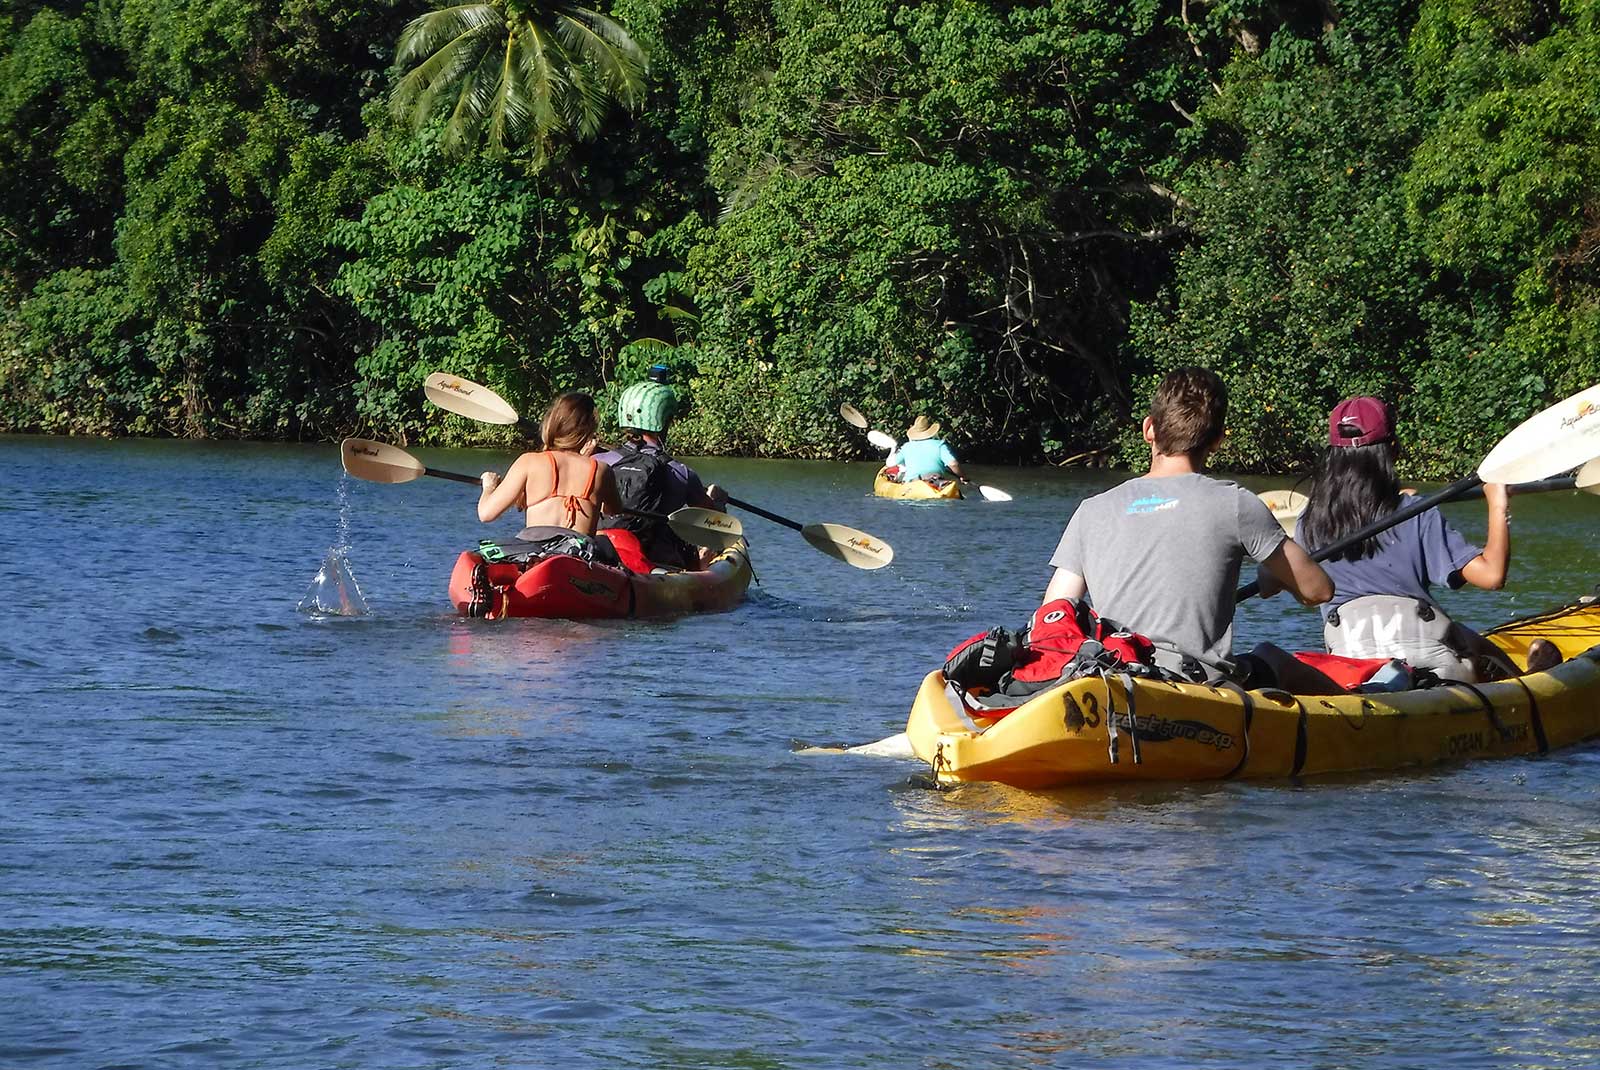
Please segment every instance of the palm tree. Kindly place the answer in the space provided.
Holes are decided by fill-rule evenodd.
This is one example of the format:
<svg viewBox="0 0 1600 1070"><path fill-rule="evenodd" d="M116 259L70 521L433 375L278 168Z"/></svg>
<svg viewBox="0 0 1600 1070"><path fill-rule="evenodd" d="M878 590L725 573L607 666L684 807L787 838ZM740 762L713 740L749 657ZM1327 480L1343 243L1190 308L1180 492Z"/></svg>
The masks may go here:
<svg viewBox="0 0 1600 1070"><path fill-rule="evenodd" d="M445 128L443 150L454 155L478 138L486 121L489 147L496 155L533 140L540 156L558 134L587 140L597 133L613 101L632 111L642 103L647 60L643 51L618 21L565 0L489 0L439 9L408 23L397 44L397 65L412 68L396 86L391 99L392 113L421 127L452 94L455 102Z"/></svg>

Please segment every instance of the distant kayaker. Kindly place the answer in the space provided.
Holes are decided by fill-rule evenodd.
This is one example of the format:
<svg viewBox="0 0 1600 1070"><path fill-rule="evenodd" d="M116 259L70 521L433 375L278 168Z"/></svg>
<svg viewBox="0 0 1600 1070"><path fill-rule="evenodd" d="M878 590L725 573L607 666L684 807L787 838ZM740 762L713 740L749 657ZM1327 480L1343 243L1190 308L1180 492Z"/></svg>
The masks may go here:
<svg viewBox="0 0 1600 1070"><path fill-rule="evenodd" d="M884 464L887 469L897 469L890 476L896 482L909 482L921 479L947 478L952 475L963 482L967 481L954 454L939 435L942 426L937 422L930 422L927 416L919 414L906 432L906 441L893 450Z"/></svg>
<svg viewBox="0 0 1600 1070"><path fill-rule="evenodd" d="M614 471L622 507L665 515L685 506L724 509L728 494L715 484L707 486L693 469L666 453L666 436L677 411L677 395L666 381L666 368L657 365L649 380L631 385L622 394L618 408L618 422L625 440L620 446L597 455L598 459ZM625 528L638 535L644 554L653 562L664 566L698 569L711 557L677 536L667 523L641 517L609 515L602 517L603 528Z"/></svg>
<svg viewBox="0 0 1600 1070"><path fill-rule="evenodd" d="M1050 560L1055 569L1042 600L1090 597L1098 613L1150 638L1157 646L1155 662L1190 679L1231 678L1257 686L1273 684L1303 693L1327 693L1341 689L1332 681L1268 643L1235 662L1231 651L1236 588L1243 558L1248 555L1305 604L1321 604L1333 596L1333 583L1298 543L1288 537L1259 497L1235 484L1203 475L1206 459L1224 441L1227 392L1222 380L1210 370L1190 366L1170 372L1159 385L1141 429L1151 451L1150 471L1080 503Z"/></svg>
<svg viewBox="0 0 1600 1070"><path fill-rule="evenodd" d="M1484 484L1488 535L1483 548L1469 542L1435 509L1427 510L1327 560L1323 566L1337 588L1334 598L1321 607L1328 650L1345 657L1396 657L1447 679L1471 682L1513 675L1518 671L1501 651L1475 632L1451 620L1431 594L1431 587L1501 589L1510 563L1509 502L1505 485ZM1394 468L1400 451L1392 406L1378 397L1358 396L1344 400L1328 414L1328 439L1296 532L1311 547L1327 546L1391 513L1414 499L1401 490ZM1540 671L1561 661L1558 648L1541 638L1529 648L1529 671Z"/></svg>
<svg viewBox="0 0 1600 1070"><path fill-rule="evenodd" d="M542 451L524 453L513 462L504 479L492 471L482 473L478 514L481 522L491 522L511 508L526 510L526 526L568 528L584 535L595 535L602 512L623 508L613 472L596 457L598 420L594 398L585 393L571 392L556 397L545 414L540 429Z"/></svg>

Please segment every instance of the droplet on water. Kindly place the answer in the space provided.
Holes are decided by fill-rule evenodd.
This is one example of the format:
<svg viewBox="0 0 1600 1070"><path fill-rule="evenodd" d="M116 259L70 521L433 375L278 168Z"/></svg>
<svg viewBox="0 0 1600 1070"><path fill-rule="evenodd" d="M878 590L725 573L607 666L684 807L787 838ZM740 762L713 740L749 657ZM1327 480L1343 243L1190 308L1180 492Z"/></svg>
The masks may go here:
<svg viewBox="0 0 1600 1070"><path fill-rule="evenodd" d="M317 615L360 616L368 614L369 608L349 567L343 549L336 547L328 549L317 574L297 607L300 612Z"/></svg>

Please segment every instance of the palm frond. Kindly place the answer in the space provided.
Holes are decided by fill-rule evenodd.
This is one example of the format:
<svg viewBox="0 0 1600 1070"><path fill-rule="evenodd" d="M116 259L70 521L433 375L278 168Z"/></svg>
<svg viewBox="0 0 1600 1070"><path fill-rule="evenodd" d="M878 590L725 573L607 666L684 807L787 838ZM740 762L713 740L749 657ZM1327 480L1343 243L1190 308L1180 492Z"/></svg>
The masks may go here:
<svg viewBox="0 0 1600 1070"><path fill-rule="evenodd" d="M648 60L643 50L621 25L608 17L586 9L578 8L571 14L564 13L557 18L558 29L571 51L583 57L599 74L609 92L629 111L636 110L643 99Z"/></svg>
<svg viewBox="0 0 1600 1070"><path fill-rule="evenodd" d="M398 81L391 95L390 110L420 126L441 107L446 95L455 95L441 148L452 154L484 132L491 150L499 154L532 137L540 159L558 134L590 139L598 134L613 102L635 111L643 104L649 60L621 23L569 0L483 0L447 7L412 20L397 41L397 64L415 66Z"/></svg>
<svg viewBox="0 0 1600 1070"><path fill-rule="evenodd" d="M402 66L408 66L419 58L432 55L450 41L487 27L504 25L504 17L489 3L475 3L450 7L431 12L412 20L401 33L396 50L396 63Z"/></svg>
<svg viewBox="0 0 1600 1070"><path fill-rule="evenodd" d="M530 127L535 138L542 136L537 128L536 97L530 92L524 68L518 58L509 51L503 67L502 82L496 105L495 128L491 132L491 139L504 150L528 140Z"/></svg>
<svg viewBox="0 0 1600 1070"><path fill-rule="evenodd" d="M480 31L453 39L404 77L396 86L391 96L391 113L402 119L409 111L413 126L421 126L433 113L441 96L480 62L490 41Z"/></svg>
<svg viewBox="0 0 1600 1070"><path fill-rule="evenodd" d="M497 80L497 70L492 50L485 49L478 62L462 79L456 105L446 126L441 148L447 156L458 156L469 145L475 142L484 118L493 102Z"/></svg>
<svg viewBox="0 0 1600 1070"><path fill-rule="evenodd" d="M591 139L597 135L612 105L614 98L602 81L591 69L580 65L573 70L572 89L563 99L568 125L580 140Z"/></svg>
<svg viewBox="0 0 1600 1070"><path fill-rule="evenodd" d="M565 128L559 100L569 92L570 82L563 70L565 53L559 42L552 39L538 26L530 21L521 28L518 37L520 48L518 57L520 71L531 106L536 131L542 140Z"/></svg>

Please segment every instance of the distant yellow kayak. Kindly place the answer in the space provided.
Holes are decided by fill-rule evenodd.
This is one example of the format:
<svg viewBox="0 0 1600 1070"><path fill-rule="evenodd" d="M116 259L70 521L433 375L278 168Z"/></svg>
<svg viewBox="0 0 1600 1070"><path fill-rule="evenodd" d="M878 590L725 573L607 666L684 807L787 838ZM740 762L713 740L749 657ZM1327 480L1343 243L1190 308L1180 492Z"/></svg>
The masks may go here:
<svg viewBox="0 0 1600 1070"><path fill-rule="evenodd" d="M1489 684L1453 685L1394 693L1299 697L1277 689L1251 692L1110 676L1079 678L1042 692L999 720L987 720L967 705L937 669L924 678L906 726L912 748L942 782L995 781L1031 789L1099 781L1280 777L1401 768L1462 759L1540 754L1600 735L1600 604L1591 599L1501 626L1487 635L1519 665L1525 665L1528 646L1537 637L1554 642L1568 660L1549 671Z"/></svg>
<svg viewBox="0 0 1600 1070"><path fill-rule="evenodd" d="M955 480L932 480L920 479L902 483L889 479L886 474L887 469L880 469L875 477L874 492L876 496L895 499L925 500L942 499L961 499L963 496L959 482Z"/></svg>

